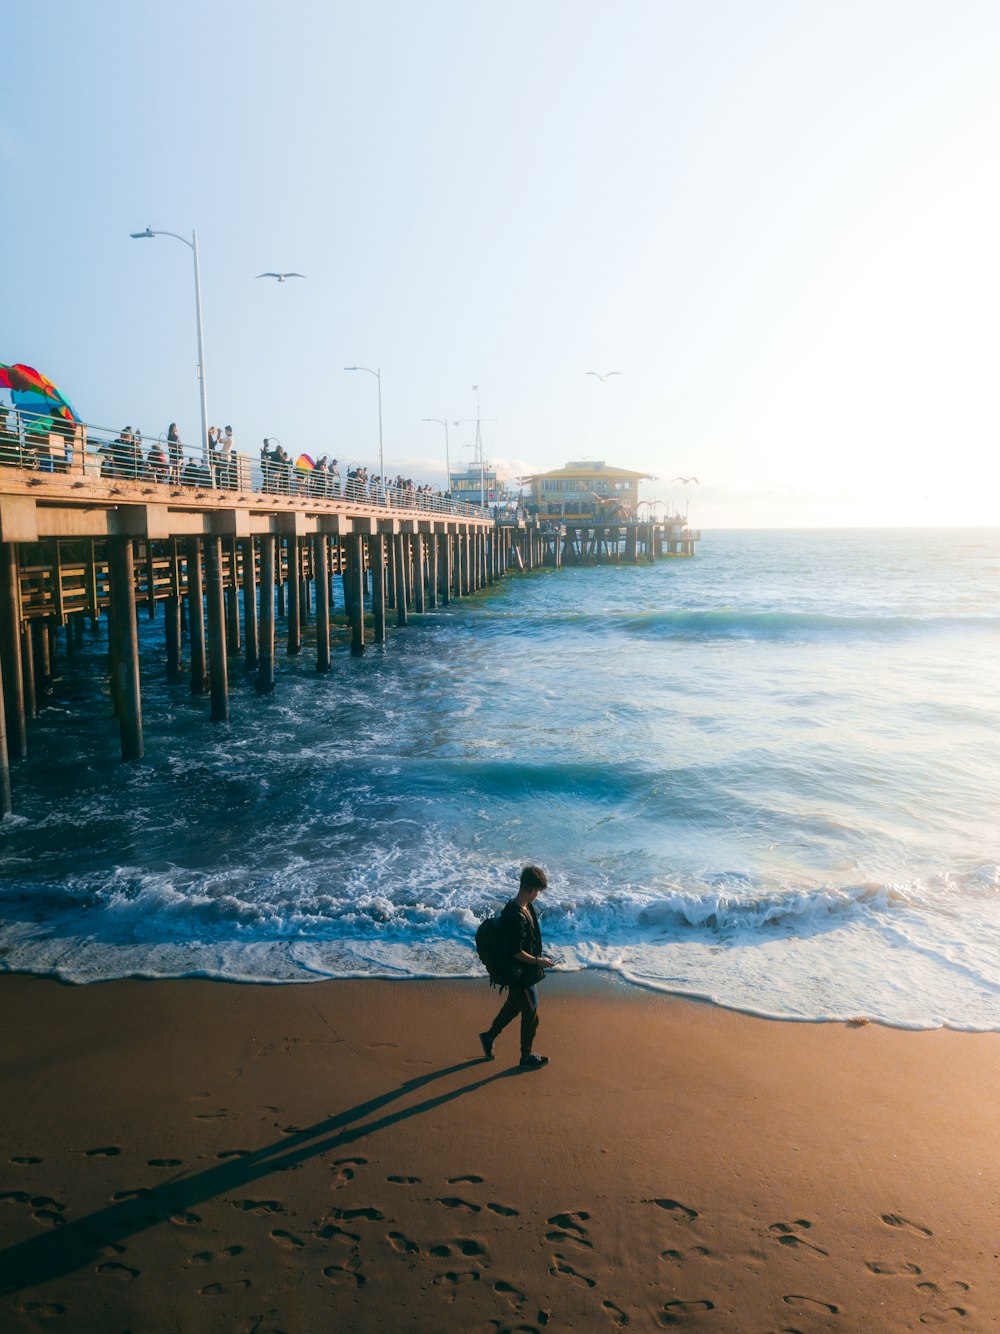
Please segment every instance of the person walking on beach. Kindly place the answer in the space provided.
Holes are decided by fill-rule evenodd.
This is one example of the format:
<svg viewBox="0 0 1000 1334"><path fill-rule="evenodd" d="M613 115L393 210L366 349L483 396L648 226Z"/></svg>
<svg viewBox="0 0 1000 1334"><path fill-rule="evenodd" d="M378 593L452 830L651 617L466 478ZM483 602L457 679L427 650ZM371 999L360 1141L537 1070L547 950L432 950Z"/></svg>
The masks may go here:
<svg viewBox="0 0 1000 1334"><path fill-rule="evenodd" d="M543 954L540 927L533 905L539 893L547 887L547 877L540 867L529 865L522 869L518 894L506 904L501 914L510 960L510 967L507 999L488 1030L479 1034L485 1060L494 1060L494 1043L504 1028L520 1015L520 1067L537 1068L547 1063L549 1058L533 1053L532 1048L538 1025L538 1001L537 986L547 969L554 967L554 960Z"/></svg>

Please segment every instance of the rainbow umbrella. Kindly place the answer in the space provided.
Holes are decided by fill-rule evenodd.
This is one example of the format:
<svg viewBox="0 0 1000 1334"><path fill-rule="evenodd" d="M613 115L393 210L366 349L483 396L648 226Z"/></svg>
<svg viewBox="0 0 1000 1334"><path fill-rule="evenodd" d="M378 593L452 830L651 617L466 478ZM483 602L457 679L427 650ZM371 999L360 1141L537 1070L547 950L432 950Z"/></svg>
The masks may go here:
<svg viewBox="0 0 1000 1334"><path fill-rule="evenodd" d="M300 470L307 471L313 470L316 466L314 460L307 454L301 453L295 463L295 468Z"/></svg>
<svg viewBox="0 0 1000 1334"><path fill-rule="evenodd" d="M25 413L36 427L44 424L39 420L56 418L76 423L79 419L69 402L49 379L33 368L22 364L0 364L0 388L9 389L14 407Z"/></svg>

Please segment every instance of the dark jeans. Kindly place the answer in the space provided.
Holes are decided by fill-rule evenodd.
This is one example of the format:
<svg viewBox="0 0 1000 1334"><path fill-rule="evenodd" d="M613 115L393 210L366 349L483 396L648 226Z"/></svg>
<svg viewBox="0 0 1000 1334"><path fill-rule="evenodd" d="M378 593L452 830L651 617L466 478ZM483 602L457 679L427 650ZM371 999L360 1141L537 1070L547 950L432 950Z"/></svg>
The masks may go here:
<svg viewBox="0 0 1000 1334"><path fill-rule="evenodd" d="M525 987L511 986L508 991L507 998L487 1032L491 1040L495 1040L506 1026L519 1015L521 1020L520 1029L521 1055L522 1059L531 1053L533 1041L538 1027L538 998L536 985Z"/></svg>

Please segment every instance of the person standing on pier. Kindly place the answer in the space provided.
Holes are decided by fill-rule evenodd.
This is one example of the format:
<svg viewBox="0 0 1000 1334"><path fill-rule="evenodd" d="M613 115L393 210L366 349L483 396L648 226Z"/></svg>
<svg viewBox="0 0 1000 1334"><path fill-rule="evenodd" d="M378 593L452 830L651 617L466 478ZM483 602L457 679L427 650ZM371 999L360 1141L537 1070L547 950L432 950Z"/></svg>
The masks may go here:
<svg viewBox="0 0 1000 1334"><path fill-rule="evenodd" d="M479 1035L485 1059L494 1060L494 1043L504 1028L520 1015L520 1067L538 1068L547 1063L549 1058L533 1053L532 1048L538 1025L538 1002L537 985L542 979L546 970L554 967L554 960L542 953L542 940L537 916L533 905L539 893L547 887L547 878L540 866L528 865L522 869L518 894L506 904L501 914L510 960L508 991L507 998L489 1029Z"/></svg>

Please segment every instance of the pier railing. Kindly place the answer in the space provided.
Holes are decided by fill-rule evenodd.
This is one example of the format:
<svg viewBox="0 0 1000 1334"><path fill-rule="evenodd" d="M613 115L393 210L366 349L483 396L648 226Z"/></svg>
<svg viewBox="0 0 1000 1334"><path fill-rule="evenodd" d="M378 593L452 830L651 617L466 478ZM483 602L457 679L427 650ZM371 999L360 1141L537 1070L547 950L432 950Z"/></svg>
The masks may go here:
<svg viewBox="0 0 1000 1334"><path fill-rule="evenodd" d="M211 449L207 460L202 447L169 440L165 432L153 438L128 428L118 431L90 423L72 422L14 409L4 418L0 407L0 466L38 473L71 474L77 478L136 481L200 492L235 492L306 499L319 498L394 510L419 510L438 515L483 518L483 509L425 487L395 486L379 478L356 477L352 467L344 474L324 468L300 466L291 457L275 457L271 451L256 458L238 450Z"/></svg>

